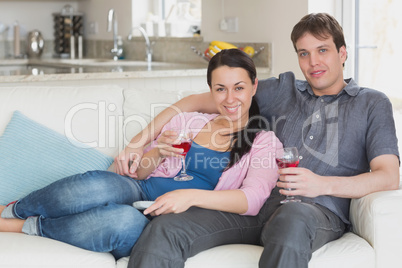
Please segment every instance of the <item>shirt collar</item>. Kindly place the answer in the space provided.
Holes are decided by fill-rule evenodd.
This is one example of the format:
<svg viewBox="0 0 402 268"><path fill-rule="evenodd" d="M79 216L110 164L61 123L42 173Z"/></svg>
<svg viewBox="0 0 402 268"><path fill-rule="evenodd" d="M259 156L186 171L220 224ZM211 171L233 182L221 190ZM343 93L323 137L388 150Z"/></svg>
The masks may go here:
<svg viewBox="0 0 402 268"><path fill-rule="evenodd" d="M360 89L360 88L355 81L351 78L347 79L344 80L347 84L338 95L338 96L345 92L352 97L357 95L359 93ZM307 91L310 95L314 96L314 92L313 92L311 87L306 80L297 80L296 86L299 91L303 91L303 92L307 90Z"/></svg>

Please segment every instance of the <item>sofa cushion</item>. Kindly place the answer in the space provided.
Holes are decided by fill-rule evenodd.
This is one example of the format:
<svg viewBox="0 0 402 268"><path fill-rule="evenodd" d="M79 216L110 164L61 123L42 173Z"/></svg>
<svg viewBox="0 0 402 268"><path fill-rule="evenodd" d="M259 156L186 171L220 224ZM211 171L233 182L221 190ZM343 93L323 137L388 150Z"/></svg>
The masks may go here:
<svg viewBox="0 0 402 268"><path fill-rule="evenodd" d="M345 268L375 268L375 254L374 250L368 242L352 232L345 233L341 238L328 243L313 253L311 261L309 263L309 268L319 268L323 267L328 268L336 268L340 267Z"/></svg>
<svg viewBox="0 0 402 268"><path fill-rule="evenodd" d="M0 138L0 159L0 204L4 205L19 198L24 196L33 191L43 187L61 178L90 170L106 170L113 163L113 158L105 155L90 147L69 140L64 136L30 119L17 110Z"/></svg>
<svg viewBox="0 0 402 268"><path fill-rule="evenodd" d="M26 86L2 87L0 91L0 136L9 121L14 111L18 110L38 122L62 134L93 147L106 154L113 157L117 155L122 149L122 143L121 132L118 123L123 114L122 110L123 104L123 88L113 85L98 85L96 86Z"/></svg>
<svg viewBox="0 0 402 268"><path fill-rule="evenodd" d="M352 199L350 213L350 217L354 232L363 237L376 249L376 257L375 261L376 267L395 267L395 264L400 262L402 252L400 242L402 239L402 215L401 211L402 205L402 184L398 190L388 191L381 191L370 194L358 199Z"/></svg>
<svg viewBox="0 0 402 268"><path fill-rule="evenodd" d="M114 257L109 253L102 253L85 250L65 243L50 239L36 236L29 236L25 234L11 233L0 233L0 267L23 267L52 268L56 267L93 268L115 268L116 265Z"/></svg>
<svg viewBox="0 0 402 268"><path fill-rule="evenodd" d="M352 233L347 233L339 239L331 242L314 252L308 267L313 268L357 267L365 268L374 267L374 250L365 240ZM261 246L247 245L241 245L236 244L232 245L226 245L213 248L202 252L193 257L188 259L185 264L185 268L200 268L204 267L217 268L249 268L258 267L258 262L263 250Z"/></svg>
<svg viewBox="0 0 402 268"><path fill-rule="evenodd" d="M129 90L124 90L124 99L125 99L123 108L124 114L124 128L123 132L124 140L124 144L127 145L134 136L147 126L151 119L158 114L164 109L179 100L179 96L178 92L158 90L149 90L131 89Z"/></svg>
<svg viewBox="0 0 402 268"><path fill-rule="evenodd" d="M310 268L320 268L324 267L329 268L347 267L354 268L375 268L375 257L373 248L362 238L352 233L347 233L340 238L325 245L313 253L312 258L308 266ZM253 268L258 267L258 263L264 247L252 245L230 244L228 245L218 246L214 248L206 250L188 259L185 264L185 268ZM117 261L117 268L126 268L129 260L128 256Z"/></svg>
<svg viewBox="0 0 402 268"><path fill-rule="evenodd" d="M157 115L163 110L181 99L191 94L196 94L208 91L207 86L205 90L191 91L192 90L180 91L176 91L157 89L149 90L151 89L140 89L136 88L124 90L124 97L125 99L123 108L124 114L124 128L123 132L124 138L124 144L127 145L133 137L137 134Z"/></svg>

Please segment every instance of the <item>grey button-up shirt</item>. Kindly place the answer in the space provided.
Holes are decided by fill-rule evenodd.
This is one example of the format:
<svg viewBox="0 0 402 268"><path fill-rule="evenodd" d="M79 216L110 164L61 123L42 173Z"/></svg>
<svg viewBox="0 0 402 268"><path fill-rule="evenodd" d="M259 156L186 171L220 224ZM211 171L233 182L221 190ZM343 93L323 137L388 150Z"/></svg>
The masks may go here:
<svg viewBox="0 0 402 268"><path fill-rule="evenodd" d="M396 133L391 104L386 95L378 91L360 87L351 79L345 80L347 85L338 95L316 96L307 82L296 80L293 73L289 72L281 74L278 78L271 78L259 81L256 97L261 113L268 121L270 130L274 131L285 147L294 146L298 148L300 156L300 162L299 166L307 168L319 175L328 176L352 176L370 171L369 161L380 155L391 154L399 156L397 145ZM330 196L321 196L314 198L301 198L306 202L315 202L328 208L340 217L345 223L349 223L349 211L350 199L341 198Z"/></svg>

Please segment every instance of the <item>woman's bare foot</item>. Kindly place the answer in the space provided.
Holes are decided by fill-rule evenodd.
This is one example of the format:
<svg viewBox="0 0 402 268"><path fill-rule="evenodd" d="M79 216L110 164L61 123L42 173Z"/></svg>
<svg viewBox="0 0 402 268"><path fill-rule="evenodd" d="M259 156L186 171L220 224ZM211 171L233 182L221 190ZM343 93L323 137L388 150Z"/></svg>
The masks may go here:
<svg viewBox="0 0 402 268"><path fill-rule="evenodd" d="M26 220L16 219L4 219L0 217L0 232L11 232L22 233L22 228L25 221Z"/></svg>
<svg viewBox="0 0 402 268"><path fill-rule="evenodd" d="M25 221L26 220L16 219L4 219L0 217L0 232L16 232L20 233L22 232L22 228ZM6 206L0 206L0 216L1 214Z"/></svg>
<svg viewBox="0 0 402 268"><path fill-rule="evenodd" d="M6 206L4 206L0 205L0 216L1 214L2 213Z"/></svg>

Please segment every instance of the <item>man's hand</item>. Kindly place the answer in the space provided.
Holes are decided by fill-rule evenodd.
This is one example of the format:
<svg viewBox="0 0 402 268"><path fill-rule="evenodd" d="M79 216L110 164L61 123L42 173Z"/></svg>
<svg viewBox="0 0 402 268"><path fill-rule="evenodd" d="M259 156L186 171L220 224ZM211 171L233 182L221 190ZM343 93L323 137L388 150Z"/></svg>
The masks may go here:
<svg viewBox="0 0 402 268"><path fill-rule="evenodd" d="M276 185L281 188L287 188L296 189L291 191L284 189L279 190L281 194L292 196L298 195L313 198L322 195L329 195L344 198L360 198L368 194L379 191L394 190L399 188L399 158L395 155L379 155L370 162L370 169L372 171L353 176L320 176L305 168L298 167L296 168L287 168L279 169L280 178Z"/></svg>
<svg viewBox="0 0 402 268"><path fill-rule="evenodd" d="M137 178L137 174L136 171L143 155L143 148L131 148L128 146L114 159L115 165L115 172L120 175L124 176L128 176L132 178Z"/></svg>
<svg viewBox="0 0 402 268"><path fill-rule="evenodd" d="M316 197L320 195L325 195L326 188L329 186L326 183L325 177L320 176L305 168L296 167L294 168L284 168L277 170L280 175L277 186L281 188L280 193L284 195L293 196L303 196L312 198ZM285 190L288 188L293 190Z"/></svg>

